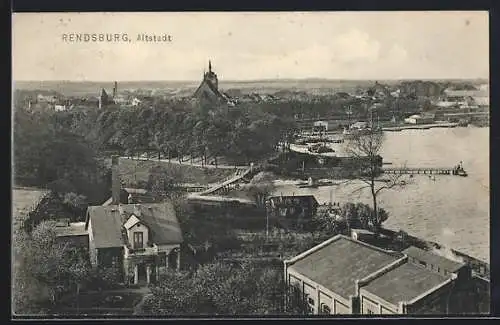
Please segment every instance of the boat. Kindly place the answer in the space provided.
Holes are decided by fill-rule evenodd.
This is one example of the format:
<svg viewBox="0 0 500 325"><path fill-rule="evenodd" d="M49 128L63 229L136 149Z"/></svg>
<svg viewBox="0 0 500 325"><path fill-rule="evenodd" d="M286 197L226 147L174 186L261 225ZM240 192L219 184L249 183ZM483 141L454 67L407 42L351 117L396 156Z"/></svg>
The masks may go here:
<svg viewBox="0 0 500 325"><path fill-rule="evenodd" d="M377 133L382 132L382 128L377 127L375 128L366 127L362 128L344 128L344 129L342 133L343 137L347 139L362 135L367 135L373 133Z"/></svg>
<svg viewBox="0 0 500 325"><path fill-rule="evenodd" d="M309 152L316 153L323 153L330 152L334 152L336 151L331 148L330 148L324 144L318 144L314 145L311 145L308 149Z"/></svg>
<svg viewBox="0 0 500 325"><path fill-rule="evenodd" d="M453 169L452 174L455 175L463 177L467 177L468 175L466 171L464 169L462 165L462 162L461 162Z"/></svg>

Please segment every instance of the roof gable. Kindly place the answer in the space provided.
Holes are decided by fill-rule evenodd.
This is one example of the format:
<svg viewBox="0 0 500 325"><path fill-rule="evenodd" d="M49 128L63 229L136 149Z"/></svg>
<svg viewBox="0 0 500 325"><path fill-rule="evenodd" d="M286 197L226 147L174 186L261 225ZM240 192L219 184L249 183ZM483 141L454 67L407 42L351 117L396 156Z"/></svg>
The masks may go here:
<svg viewBox="0 0 500 325"><path fill-rule="evenodd" d="M88 208L87 213L86 228L88 228L89 220L93 219L91 224L94 244L96 248L121 247L124 243L121 228L122 230L122 221L120 213L117 208L117 206L92 206Z"/></svg>
<svg viewBox="0 0 500 325"><path fill-rule="evenodd" d="M134 226L141 221L133 214L132 214L124 225L124 227L128 230Z"/></svg>

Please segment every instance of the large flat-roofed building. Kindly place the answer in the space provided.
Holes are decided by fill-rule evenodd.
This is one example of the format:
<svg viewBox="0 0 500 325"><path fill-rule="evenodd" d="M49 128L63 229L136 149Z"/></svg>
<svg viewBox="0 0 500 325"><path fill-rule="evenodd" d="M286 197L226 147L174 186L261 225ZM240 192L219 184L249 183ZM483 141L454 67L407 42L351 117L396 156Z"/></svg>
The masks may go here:
<svg viewBox="0 0 500 325"><path fill-rule="evenodd" d="M359 309L356 288L356 281L364 278L383 268L395 263L404 256L399 253L391 253L345 236L340 235L330 239L319 245L285 262L286 282L296 291L292 294L299 295L307 302L310 314L357 314Z"/></svg>
<svg viewBox="0 0 500 325"><path fill-rule="evenodd" d="M431 314L474 313L477 309L477 298L469 295L474 286L470 269L465 263L457 262L413 246L402 252L388 251L342 235L338 235L311 249L285 262L285 274L287 283L290 287L290 293L296 298L304 300L310 314Z"/></svg>

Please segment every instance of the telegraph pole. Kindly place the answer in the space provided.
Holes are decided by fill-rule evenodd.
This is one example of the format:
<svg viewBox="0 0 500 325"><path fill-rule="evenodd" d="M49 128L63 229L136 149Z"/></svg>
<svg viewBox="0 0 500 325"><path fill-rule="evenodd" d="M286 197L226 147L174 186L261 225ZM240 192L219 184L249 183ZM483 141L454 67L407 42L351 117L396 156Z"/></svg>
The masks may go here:
<svg viewBox="0 0 500 325"><path fill-rule="evenodd" d="M270 205L270 201L268 200L265 201L266 215L266 242L268 242L269 226L269 221Z"/></svg>

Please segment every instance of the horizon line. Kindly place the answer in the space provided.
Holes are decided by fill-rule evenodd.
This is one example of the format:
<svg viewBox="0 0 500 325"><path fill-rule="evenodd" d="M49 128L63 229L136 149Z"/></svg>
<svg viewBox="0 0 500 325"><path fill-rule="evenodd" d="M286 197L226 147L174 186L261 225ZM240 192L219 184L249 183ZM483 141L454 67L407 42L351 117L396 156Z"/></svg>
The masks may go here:
<svg viewBox="0 0 500 325"><path fill-rule="evenodd" d="M304 78L273 78L251 79L235 79L219 80L219 83L229 83L234 82L234 83L257 82L282 81L308 81L312 80L325 81L375 81L379 80L388 81L403 81L412 80L416 81L420 80L422 81L445 80L489 80L489 77L468 77L454 78L450 77L428 78L409 77L399 78L332 78L310 77L306 77ZM200 82L199 78L197 80L155 79L127 80L110 79L112 80L81 80L55 79L45 80L41 79L37 80L33 79L29 80L25 79L21 80L16 80L12 79L12 82L59 82L102 83L125 82L174 82L185 83Z"/></svg>

